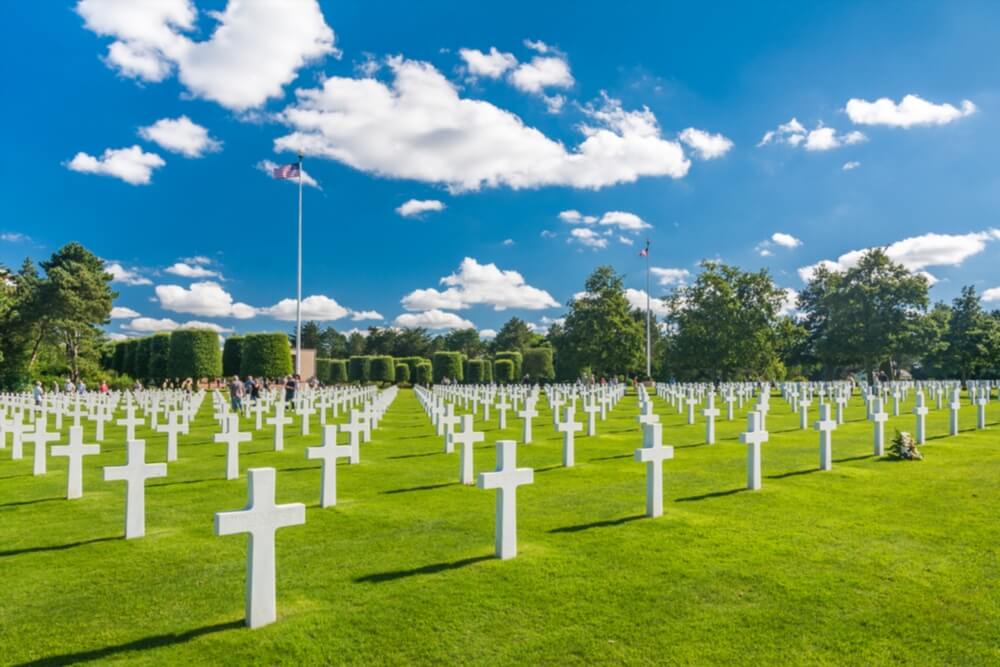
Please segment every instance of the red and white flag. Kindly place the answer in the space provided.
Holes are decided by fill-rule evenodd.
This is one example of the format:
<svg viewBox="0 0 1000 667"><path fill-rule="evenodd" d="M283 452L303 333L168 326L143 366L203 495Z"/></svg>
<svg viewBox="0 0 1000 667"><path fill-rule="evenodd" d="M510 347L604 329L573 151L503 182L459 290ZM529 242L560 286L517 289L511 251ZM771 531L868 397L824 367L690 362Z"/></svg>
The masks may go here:
<svg viewBox="0 0 1000 667"><path fill-rule="evenodd" d="M285 180L290 179L297 179L300 175L300 166L296 163L294 164L289 164L277 166L272 170L272 176L276 179L281 179Z"/></svg>
<svg viewBox="0 0 1000 667"><path fill-rule="evenodd" d="M645 246L639 253L639 257L646 257L649 255L649 251L650 245L648 239Z"/></svg>

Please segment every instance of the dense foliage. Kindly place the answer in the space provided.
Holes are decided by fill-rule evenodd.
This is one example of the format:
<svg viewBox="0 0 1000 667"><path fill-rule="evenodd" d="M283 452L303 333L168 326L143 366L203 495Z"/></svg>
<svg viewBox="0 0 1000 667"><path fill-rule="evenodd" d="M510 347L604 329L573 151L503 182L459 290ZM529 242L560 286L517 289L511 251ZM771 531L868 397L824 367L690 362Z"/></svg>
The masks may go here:
<svg viewBox="0 0 1000 667"><path fill-rule="evenodd" d="M240 375L244 377L251 376L261 378L281 378L292 373L291 349L287 337L280 333L257 333L244 336L241 346L241 358Z"/></svg>
<svg viewBox="0 0 1000 667"><path fill-rule="evenodd" d="M171 333L168 368L170 376L182 380L189 378L195 380L203 378L215 378L221 374L222 367L218 333L208 329L178 329Z"/></svg>

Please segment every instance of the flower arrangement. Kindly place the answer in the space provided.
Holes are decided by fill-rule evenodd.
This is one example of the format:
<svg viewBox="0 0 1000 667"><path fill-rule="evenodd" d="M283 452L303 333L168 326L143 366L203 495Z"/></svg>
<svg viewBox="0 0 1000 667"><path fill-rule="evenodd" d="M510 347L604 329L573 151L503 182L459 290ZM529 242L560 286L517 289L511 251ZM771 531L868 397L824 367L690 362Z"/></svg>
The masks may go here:
<svg viewBox="0 0 1000 667"><path fill-rule="evenodd" d="M915 441L913 437L910 433L897 431L889 450L890 457L899 460L922 460L923 456L918 449Z"/></svg>

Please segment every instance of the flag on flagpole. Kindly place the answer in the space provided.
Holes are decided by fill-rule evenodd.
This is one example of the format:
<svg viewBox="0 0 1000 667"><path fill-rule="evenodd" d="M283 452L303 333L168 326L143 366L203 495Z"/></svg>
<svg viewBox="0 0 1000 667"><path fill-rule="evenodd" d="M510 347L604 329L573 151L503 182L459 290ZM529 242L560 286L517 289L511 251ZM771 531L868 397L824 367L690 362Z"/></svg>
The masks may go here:
<svg viewBox="0 0 1000 667"><path fill-rule="evenodd" d="M640 251L638 256L642 257L646 257L649 255L649 251L650 245L648 239L645 246L641 251Z"/></svg>
<svg viewBox="0 0 1000 667"><path fill-rule="evenodd" d="M281 180L296 179L300 176L300 166L296 163L277 166L272 170L272 174L273 178Z"/></svg>

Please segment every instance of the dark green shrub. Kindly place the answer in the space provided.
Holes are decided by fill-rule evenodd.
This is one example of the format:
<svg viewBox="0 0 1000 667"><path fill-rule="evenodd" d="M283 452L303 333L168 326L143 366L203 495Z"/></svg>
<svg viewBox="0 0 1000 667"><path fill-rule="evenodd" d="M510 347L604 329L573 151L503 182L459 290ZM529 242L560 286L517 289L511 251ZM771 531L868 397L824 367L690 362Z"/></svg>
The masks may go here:
<svg viewBox="0 0 1000 667"><path fill-rule="evenodd" d="M158 384L163 382L169 375L169 355L171 335L168 333L157 333L150 340L150 355L148 365L148 376Z"/></svg>
<svg viewBox="0 0 1000 667"><path fill-rule="evenodd" d="M529 376L532 381L545 382L554 380L555 374L553 359L553 349L549 347L540 347L525 349L523 363L523 373Z"/></svg>
<svg viewBox="0 0 1000 667"><path fill-rule="evenodd" d="M151 350L151 337L147 337L138 339L135 350L134 369L133 376L141 380L145 380L149 378L149 362Z"/></svg>
<svg viewBox="0 0 1000 667"><path fill-rule="evenodd" d="M495 358L497 361L502 360L510 360L513 364L513 372L512 379L520 379L522 376L522 364L523 358L520 351L500 351L495 354Z"/></svg>
<svg viewBox="0 0 1000 667"><path fill-rule="evenodd" d="M330 359L330 376L329 383L334 384L344 384L348 382L348 371L347 360L341 359Z"/></svg>
<svg viewBox="0 0 1000 667"><path fill-rule="evenodd" d="M370 381L370 374L371 356L357 355L349 358L349 381L363 383Z"/></svg>
<svg viewBox="0 0 1000 667"><path fill-rule="evenodd" d="M405 384L410 382L410 367L404 363L402 363L395 366L395 380L397 384Z"/></svg>
<svg viewBox="0 0 1000 667"><path fill-rule="evenodd" d="M241 346L241 357L240 374L244 377L251 376L263 378L278 378L292 374L292 362L290 346L287 336L282 333L257 333L244 336Z"/></svg>
<svg viewBox="0 0 1000 667"><path fill-rule="evenodd" d="M222 355L222 360L223 376L230 377L236 375L240 375L242 371L242 349L243 337L234 335L226 339L224 345Z"/></svg>
<svg viewBox="0 0 1000 667"><path fill-rule="evenodd" d="M123 372L131 377L136 378L136 356L138 345L138 339L131 339L125 342L126 350L124 359Z"/></svg>
<svg viewBox="0 0 1000 667"><path fill-rule="evenodd" d="M433 370L433 379L435 383L440 383L445 377L449 378L451 382L461 382L463 379L463 362L461 352L438 351L434 353L432 362Z"/></svg>
<svg viewBox="0 0 1000 667"><path fill-rule="evenodd" d="M483 383L492 383L494 378L493 377L493 365L489 359L483 359L484 363L483 368Z"/></svg>
<svg viewBox="0 0 1000 667"><path fill-rule="evenodd" d="M112 360L112 369L118 373L121 374L125 372L125 364L127 345L127 341L120 341L115 344L113 357Z"/></svg>
<svg viewBox="0 0 1000 667"><path fill-rule="evenodd" d="M391 356L375 356L371 358L370 369L370 379L375 382L392 383L395 381L395 372L394 361Z"/></svg>
<svg viewBox="0 0 1000 667"><path fill-rule="evenodd" d="M514 362L510 359L499 359L494 364L494 370L495 378L498 383L506 384L514 380Z"/></svg>
<svg viewBox="0 0 1000 667"><path fill-rule="evenodd" d="M431 384L433 377L433 369L432 364L428 362L417 364L416 382L417 384L426 385L424 386Z"/></svg>
<svg viewBox="0 0 1000 667"><path fill-rule="evenodd" d="M331 359L327 358L316 358L316 376L319 381L324 384L330 384L330 375Z"/></svg>
<svg viewBox="0 0 1000 667"><path fill-rule="evenodd" d="M401 357L395 359L395 365L398 367L405 364L409 369L409 377L411 380L416 378L416 367L422 363L429 363L431 360L418 356L414 356L412 357Z"/></svg>
<svg viewBox="0 0 1000 667"><path fill-rule="evenodd" d="M471 359L466 362L466 373L465 378L467 382L478 384L483 383L485 374L484 369L487 365L487 362L482 359Z"/></svg>
<svg viewBox="0 0 1000 667"><path fill-rule="evenodd" d="M222 369L219 337L216 332L208 329L178 329L170 334L169 357L168 367L170 376L183 380L187 378L197 379L220 377Z"/></svg>

